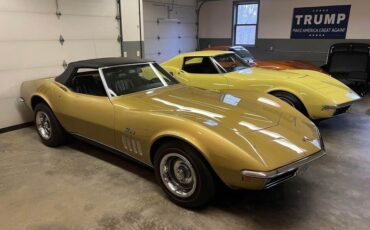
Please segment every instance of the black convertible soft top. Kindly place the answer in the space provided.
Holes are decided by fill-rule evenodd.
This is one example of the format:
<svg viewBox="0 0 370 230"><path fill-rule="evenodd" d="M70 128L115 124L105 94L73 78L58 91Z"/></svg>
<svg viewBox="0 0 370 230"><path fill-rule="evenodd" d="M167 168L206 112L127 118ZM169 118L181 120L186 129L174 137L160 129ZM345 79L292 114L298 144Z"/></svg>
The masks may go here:
<svg viewBox="0 0 370 230"><path fill-rule="evenodd" d="M102 58L85 60L73 62L69 63L66 69L62 74L55 78L56 81L64 85L66 84L71 75L75 73L75 71L79 68L89 68L96 69L104 67L115 66L129 64L143 63L152 62L152 60L142 59L135 59L116 57L113 57L109 58Z"/></svg>

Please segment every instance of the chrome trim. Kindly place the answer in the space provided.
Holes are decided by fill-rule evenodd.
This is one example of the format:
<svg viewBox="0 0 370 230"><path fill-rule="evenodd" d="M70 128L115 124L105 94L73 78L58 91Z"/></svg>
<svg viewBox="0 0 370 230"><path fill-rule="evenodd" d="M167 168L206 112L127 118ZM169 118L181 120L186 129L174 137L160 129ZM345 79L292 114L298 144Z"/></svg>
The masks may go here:
<svg viewBox="0 0 370 230"><path fill-rule="evenodd" d="M274 170L266 172L260 172L256 171L242 170L241 172L243 176L256 178L265 179L271 179L273 178L292 171L297 169L302 166L320 158L326 154L324 150L320 150L320 151L314 154L294 162Z"/></svg>
<svg viewBox="0 0 370 230"><path fill-rule="evenodd" d="M342 108L349 106L351 106L353 103L361 100L361 98L357 99L356 99L349 102L344 103L337 105L323 105L322 107L322 111L326 110L330 110L330 109L334 110Z"/></svg>
<svg viewBox="0 0 370 230"><path fill-rule="evenodd" d="M163 86L167 87L168 86L167 82L162 78L163 73L162 75L153 64L154 63L149 63L149 65L155 73L163 85Z"/></svg>
<svg viewBox="0 0 370 230"><path fill-rule="evenodd" d="M127 64L118 65L108 66L102 67L98 69L102 69L102 70L104 69L116 67L128 66L137 65L148 64L157 63L153 61L148 61L150 62L142 62Z"/></svg>
<svg viewBox="0 0 370 230"><path fill-rule="evenodd" d="M104 74L101 67L100 69L99 67L98 71L102 82L105 89L107 95L110 100L112 99L111 91L112 91L108 86L105 79Z"/></svg>
<svg viewBox="0 0 370 230"><path fill-rule="evenodd" d="M153 168L153 165L151 165L137 158L132 155L126 153L114 147L104 144L100 142L84 136L80 134L71 132L71 135L82 138L83 139L89 140L89 141L105 147L112 150L116 151L118 153L112 152L115 153L115 154L120 153L130 159L138 162L142 164L151 167L149 168ZM109 151L111 152L113 151Z"/></svg>

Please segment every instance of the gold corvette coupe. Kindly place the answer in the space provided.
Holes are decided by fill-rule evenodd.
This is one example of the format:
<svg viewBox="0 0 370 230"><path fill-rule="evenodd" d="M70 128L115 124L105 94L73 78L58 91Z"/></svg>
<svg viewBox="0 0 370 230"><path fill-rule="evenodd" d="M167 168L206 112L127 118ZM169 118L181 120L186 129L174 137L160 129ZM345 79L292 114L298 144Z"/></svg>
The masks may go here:
<svg viewBox="0 0 370 230"><path fill-rule="evenodd" d="M181 206L195 208L207 204L215 194L219 181L232 188L257 189L269 188L295 176L303 170L307 164L325 155L323 143L318 130L311 121L291 107L272 96L259 92L247 92L235 90L225 91L212 91L184 86L180 84L157 64L150 61L115 58L82 61L70 63L64 73L57 77L24 82L21 91L23 99L34 112L37 131L43 143L52 147L65 143L67 133L121 155L122 154L154 168L157 180L172 201Z"/></svg>
<svg viewBox="0 0 370 230"><path fill-rule="evenodd" d="M355 92L339 81L323 73L316 71L300 69L288 69L278 71L254 67L250 67L244 60L234 53L229 51L200 51L179 55L163 63L162 66L174 76L177 80L186 85L199 87L207 89L229 89L256 90L271 94L286 102L313 120L318 120L332 117L346 112L352 103L361 98Z"/></svg>

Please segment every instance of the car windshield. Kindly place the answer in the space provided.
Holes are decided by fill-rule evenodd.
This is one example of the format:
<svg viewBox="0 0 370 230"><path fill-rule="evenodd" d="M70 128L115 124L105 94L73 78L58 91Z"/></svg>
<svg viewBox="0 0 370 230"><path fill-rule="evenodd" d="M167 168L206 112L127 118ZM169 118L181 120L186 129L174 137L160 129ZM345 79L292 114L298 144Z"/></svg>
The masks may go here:
<svg viewBox="0 0 370 230"><path fill-rule="evenodd" d="M144 63L142 64L126 65L122 66L110 67L103 69L103 74L109 89L109 93L113 96L118 96L127 94L146 90L175 84L179 82L175 79L168 73L157 64L155 63Z"/></svg>
<svg viewBox="0 0 370 230"><path fill-rule="evenodd" d="M233 51L242 58L245 59L254 59L254 58L250 52L246 49L241 47L242 48L237 47L239 48L231 48L232 52Z"/></svg>
<svg viewBox="0 0 370 230"><path fill-rule="evenodd" d="M233 53L231 53L229 54L219 55L214 57L215 61L227 72L232 72L244 69L250 67L246 62L237 55Z"/></svg>

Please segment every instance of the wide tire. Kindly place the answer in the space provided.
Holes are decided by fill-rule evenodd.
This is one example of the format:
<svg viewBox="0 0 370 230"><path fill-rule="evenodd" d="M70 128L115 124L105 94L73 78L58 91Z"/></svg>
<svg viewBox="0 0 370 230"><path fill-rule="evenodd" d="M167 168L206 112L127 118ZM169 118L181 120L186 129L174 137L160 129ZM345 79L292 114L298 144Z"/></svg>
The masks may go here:
<svg viewBox="0 0 370 230"><path fill-rule="evenodd" d="M276 97L277 97L296 109L306 116L308 117L308 114L306 109L302 102L295 96L292 94L286 92L280 91L276 91L278 92L272 92L271 94Z"/></svg>
<svg viewBox="0 0 370 230"><path fill-rule="evenodd" d="M50 147L56 147L62 145L66 142L66 134L63 128L55 116L51 109L45 103L40 103L35 106L34 112L34 118L37 131L41 139L44 144Z"/></svg>
<svg viewBox="0 0 370 230"><path fill-rule="evenodd" d="M198 151L191 146L183 142L174 140L163 144L157 151L154 158L154 164L155 174L158 182L169 197L169 199L178 205L187 208L199 208L203 207L210 202L215 195L217 184L217 180L210 168ZM179 188L177 192L175 188Z"/></svg>

